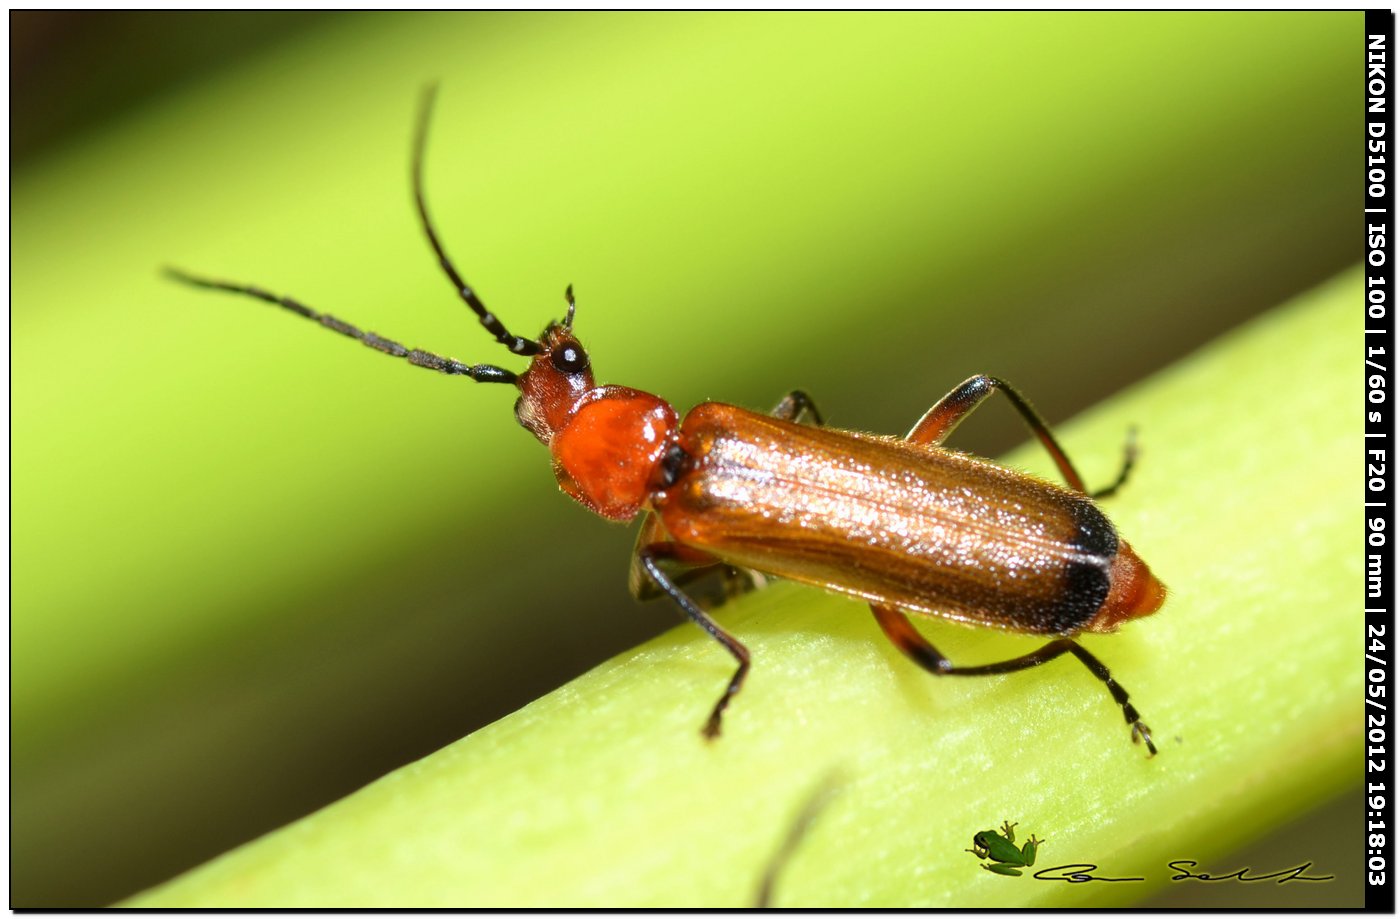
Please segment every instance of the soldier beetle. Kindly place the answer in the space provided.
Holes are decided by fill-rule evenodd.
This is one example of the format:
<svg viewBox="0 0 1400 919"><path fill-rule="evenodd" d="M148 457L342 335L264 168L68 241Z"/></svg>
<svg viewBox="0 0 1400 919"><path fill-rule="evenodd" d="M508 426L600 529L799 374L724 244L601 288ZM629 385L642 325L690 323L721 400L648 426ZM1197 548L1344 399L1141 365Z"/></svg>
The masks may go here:
<svg viewBox="0 0 1400 919"><path fill-rule="evenodd" d="M1047 425L1020 393L995 377L976 375L936 402L903 440L827 428L811 397L793 390L767 415L716 402L696 406L683 420L666 400L626 386L597 384L588 354L574 334L575 299L569 286L564 320L549 322L537 340L516 336L488 309L448 258L428 213L423 188L424 148L434 89L426 90L413 146L412 185L420 223L446 277L489 334L514 355L531 359L522 373L489 364L471 365L398 343L258 287L209 279L167 269L176 281L265 300L417 367L518 388L515 418L550 449L559 488L593 512L618 523L644 516L630 571L630 589L639 600L665 595L735 657L737 669L704 725L705 737L718 736L723 713L743 683L751 662L746 647L721 627L682 587L701 573L747 571L788 578L866 601L889 639L919 666L940 677L1003 674L1035 667L1069 652L1105 684L1131 728L1131 738L1156 753L1149 730L1106 666L1073 639L1081 632L1114 632L1123 622L1158 611L1167 592L1094 503L1125 483L1136 456L1130 436L1119 478L1108 487L1091 494ZM957 425L992 393L1002 391L1051 456L1068 489L941 446ZM1038 650L1009 660L973 666L954 665L915 629L905 612L1054 638Z"/></svg>

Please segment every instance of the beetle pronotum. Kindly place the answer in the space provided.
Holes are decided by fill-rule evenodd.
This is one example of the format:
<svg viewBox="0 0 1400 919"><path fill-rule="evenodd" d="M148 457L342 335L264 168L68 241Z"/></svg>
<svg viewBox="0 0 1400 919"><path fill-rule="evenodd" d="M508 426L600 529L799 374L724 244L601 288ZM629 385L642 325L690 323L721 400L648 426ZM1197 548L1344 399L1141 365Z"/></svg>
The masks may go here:
<svg viewBox="0 0 1400 919"><path fill-rule="evenodd" d="M1073 639L1080 632L1114 632L1124 621L1156 612L1166 591L1094 503L1126 482L1135 455L1130 441L1116 482L1092 495L1040 416L1018 392L994 377L976 375L936 402L903 440L830 429L806 393L791 391L768 416L717 402L696 406L683 420L664 399L628 387L596 384L588 355L574 334L575 300L570 286L563 322L550 322L537 340L513 335L460 276L441 244L426 208L422 176L426 134L434 90L424 96L413 148L412 183L421 225L452 287L496 341L531 364L520 374L491 364L470 365L397 343L255 286L211 280L168 268L168 274L184 283L250 296L289 310L384 353L442 373L518 387L515 418L550 449L561 490L603 518L623 522L644 516L630 572L631 592L640 599L665 595L736 658L737 669L703 727L706 737L718 736L723 713L743 683L750 666L749 652L682 589L690 578L709 571L743 569L812 584L868 602L880 627L903 653L934 675L969 676L1007 673L1037 666L1070 652L1104 683L1139 741L1155 754L1150 732L1106 666ZM1004 393L1053 459L1068 489L940 446L962 420L996 390ZM914 629L906 611L1054 638L1037 650L1003 662L956 666Z"/></svg>

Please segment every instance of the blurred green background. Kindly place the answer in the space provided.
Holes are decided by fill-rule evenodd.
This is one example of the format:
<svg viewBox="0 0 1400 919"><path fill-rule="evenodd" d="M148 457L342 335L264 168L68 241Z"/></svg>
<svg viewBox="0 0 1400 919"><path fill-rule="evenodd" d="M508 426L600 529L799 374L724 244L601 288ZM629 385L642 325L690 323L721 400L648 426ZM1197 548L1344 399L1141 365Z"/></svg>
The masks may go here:
<svg viewBox="0 0 1400 919"><path fill-rule="evenodd" d="M579 329L601 379L661 392L682 408L708 398L765 408L794 385L808 389L837 426L900 433L954 383L979 370L1010 378L1056 422L1356 262L1359 14L348 14L12 14L12 905L72 906L112 902L299 816L508 712L676 620L670 608L633 604L624 586L632 532L595 520L556 493L546 453L511 419L511 393L408 368L262 305L173 286L156 275L162 263L262 285L399 340L466 360L508 363L444 283L414 221L408 187L408 144L419 88L442 81L427 166L429 197L447 247L489 305L524 335L562 313L564 284L576 284ZM1024 437L1010 411L991 410L960 431L958 446L996 454ZM1110 474L1117 456L1077 458L1091 480ZM1248 410L1223 399L1206 413Z"/></svg>

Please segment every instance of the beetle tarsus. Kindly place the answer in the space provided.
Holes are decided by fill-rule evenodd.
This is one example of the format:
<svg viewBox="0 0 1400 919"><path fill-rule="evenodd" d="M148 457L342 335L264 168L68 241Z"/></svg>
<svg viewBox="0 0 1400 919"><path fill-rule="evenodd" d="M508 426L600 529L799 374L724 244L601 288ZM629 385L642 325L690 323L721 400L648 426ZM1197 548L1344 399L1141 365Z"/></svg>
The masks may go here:
<svg viewBox="0 0 1400 919"><path fill-rule="evenodd" d="M745 649L743 656L735 655L740 659L740 664L724 693L716 704L705 726L702 730L702 734L709 740L717 738L721 732L722 717L731 700L737 693L741 687L749 667L749 660Z"/></svg>
<svg viewBox="0 0 1400 919"><path fill-rule="evenodd" d="M1149 757L1154 757L1158 752L1152 739L1151 732L1147 725L1140 720L1134 720L1131 726L1132 742L1137 743L1141 742L1146 745Z"/></svg>
<svg viewBox="0 0 1400 919"><path fill-rule="evenodd" d="M1123 462L1118 475L1114 482L1106 487L1091 493L1090 497L1096 501L1114 495L1128 480L1139 455L1137 443L1137 430L1135 426L1129 426L1125 442L1123 454Z"/></svg>

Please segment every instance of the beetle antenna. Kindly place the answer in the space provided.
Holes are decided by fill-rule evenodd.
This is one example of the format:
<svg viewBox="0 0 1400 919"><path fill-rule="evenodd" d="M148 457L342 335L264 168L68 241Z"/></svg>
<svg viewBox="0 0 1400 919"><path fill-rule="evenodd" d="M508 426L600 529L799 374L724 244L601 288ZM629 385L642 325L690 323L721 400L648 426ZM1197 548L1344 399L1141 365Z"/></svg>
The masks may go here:
<svg viewBox="0 0 1400 919"><path fill-rule="evenodd" d="M572 329L576 305L571 283L566 287L565 298L568 305L565 319L563 324L565 328Z"/></svg>
<svg viewBox="0 0 1400 919"><path fill-rule="evenodd" d="M166 267L165 274L170 278L196 287L225 291L248 296L279 306L381 352L395 357L406 358L412 365L452 375L465 375L477 382L490 383L516 383L516 373L491 365L469 365L418 349L411 349L371 332L365 332L350 324L328 314L320 313L289 297L280 297L258 287L208 279L191 275L177 269Z"/></svg>
<svg viewBox="0 0 1400 919"><path fill-rule="evenodd" d="M424 91L415 138L412 165L412 181L415 200L422 226L443 270L464 302L477 314L483 327L514 354L531 355L539 353L540 347L537 342L511 334L497 317L487 309L475 292L460 276L441 245L429 216L424 196L422 175L428 125L437 87L435 83L427 86Z"/></svg>

